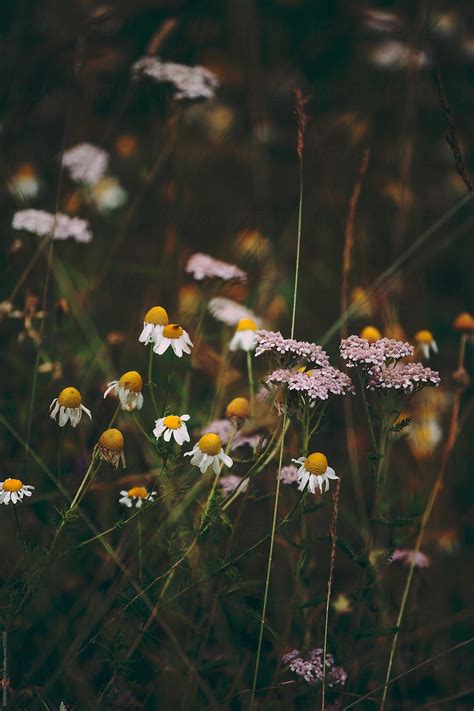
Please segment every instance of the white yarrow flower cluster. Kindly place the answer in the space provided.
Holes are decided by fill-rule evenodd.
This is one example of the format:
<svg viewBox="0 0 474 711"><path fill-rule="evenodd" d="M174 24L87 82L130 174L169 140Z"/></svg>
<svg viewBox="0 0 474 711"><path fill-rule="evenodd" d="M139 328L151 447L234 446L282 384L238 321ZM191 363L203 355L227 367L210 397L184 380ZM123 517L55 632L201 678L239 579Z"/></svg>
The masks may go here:
<svg viewBox="0 0 474 711"><path fill-rule="evenodd" d="M154 57L144 57L133 65L133 73L135 77L146 76L158 82L171 84L176 88L176 99L212 99L218 86L218 81L214 73L204 67L198 65L193 67L175 63L161 61Z"/></svg>
<svg viewBox="0 0 474 711"><path fill-rule="evenodd" d="M76 182L92 186L99 182L104 176L108 167L109 157L106 151L90 143L82 143L64 152L62 162L69 172L72 179Z"/></svg>
<svg viewBox="0 0 474 711"><path fill-rule="evenodd" d="M80 243L89 243L92 239L92 234L90 230L88 221L77 217L70 217L61 213L52 214L42 210L27 209L16 212L13 218L12 225L14 229L27 231L41 237L50 236L56 240L63 240L71 238Z"/></svg>

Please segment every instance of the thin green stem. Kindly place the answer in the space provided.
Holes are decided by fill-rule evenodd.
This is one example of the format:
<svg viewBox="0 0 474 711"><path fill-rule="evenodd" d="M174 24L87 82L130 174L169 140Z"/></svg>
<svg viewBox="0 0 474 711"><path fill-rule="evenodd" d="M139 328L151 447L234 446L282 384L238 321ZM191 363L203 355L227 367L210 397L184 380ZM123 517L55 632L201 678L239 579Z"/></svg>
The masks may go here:
<svg viewBox="0 0 474 711"><path fill-rule="evenodd" d="M370 413L369 406L366 395L365 384L361 373L357 370L359 380L362 400L366 416L370 434L372 444L374 452L377 452L377 442L373 425L372 418Z"/></svg>
<svg viewBox="0 0 474 711"><path fill-rule="evenodd" d="M142 551L142 517L138 516L137 528L138 536L138 559L139 579L141 582L142 578L142 557L143 559Z"/></svg>
<svg viewBox="0 0 474 711"><path fill-rule="evenodd" d="M296 309L299 278L300 256L301 244L302 222L303 200L303 159L301 154L299 165L299 197L298 216L297 237L294 286L293 297L292 316L290 334L290 338L294 337L296 317Z"/></svg>
<svg viewBox="0 0 474 711"><path fill-rule="evenodd" d="M78 504L80 500L81 495L88 481L94 466L95 462L95 456L93 455L79 487L69 507L68 511L72 511Z"/></svg>
<svg viewBox="0 0 474 711"><path fill-rule="evenodd" d="M150 344L149 348L148 371L148 380L147 384L149 389L151 399L155 410L156 418L159 418L159 412L157 403L154 391L155 385L153 381L153 354L154 356L153 348L153 344Z"/></svg>

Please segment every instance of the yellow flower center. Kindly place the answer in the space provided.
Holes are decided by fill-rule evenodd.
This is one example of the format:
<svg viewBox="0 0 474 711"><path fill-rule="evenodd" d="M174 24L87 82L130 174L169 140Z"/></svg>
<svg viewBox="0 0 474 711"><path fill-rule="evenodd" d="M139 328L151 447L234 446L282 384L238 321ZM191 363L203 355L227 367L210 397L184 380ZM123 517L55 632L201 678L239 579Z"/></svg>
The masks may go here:
<svg viewBox="0 0 474 711"><path fill-rule="evenodd" d="M144 321L146 323L150 323L156 325L161 325L166 326L169 322L168 314L164 308L160 306L155 306L148 311L145 316Z"/></svg>
<svg viewBox="0 0 474 711"><path fill-rule="evenodd" d="M250 414L250 405L249 401L245 398L241 397L237 397L230 401L227 407L226 412L226 416L229 417L247 418Z"/></svg>
<svg viewBox="0 0 474 711"><path fill-rule="evenodd" d="M209 433L202 436L198 442L198 445L197 445L202 452L211 455L217 455L220 451L222 447L221 440L217 434L213 433Z"/></svg>
<svg viewBox="0 0 474 711"><path fill-rule="evenodd" d="M326 457L323 453L317 452L318 453L313 453L308 456L304 463L305 469L312 474L317 475L321 475L325 473L328 467L328 462Z"/></svg>
<svg viewBox="0 0 474 711"><path fill-rule="evenodd" d="M32 177L36 175L36 171L31 163L22 163L18 168L15 174L19 177Z"/></svg>
<svg viewBox="0 0 474 711"><path fill-rule="evenodd" d="M103 432L99 439L99 446L104 449L109 451L116 452L122 452L124 445L124 439L122 433L117 429L113 428L107 430Z"/></svg>
<svg viewBox="0 0 474 711"><path fill-rule="evenodd" d="M182 424L181 418L179 416L173 415L169 415L164 418L163 421L164 426L170 429L178 429Z"/></svg>
<svg viewBox="0 0 474 711"><path fill-rule="evenodd" d="M255 331L257 330L257 326L255 322L251 319L249 318L244 318L239 320L238 325L237 323L236 331L240 331L249 330Z"/></svg>
<svg viewBox="0 0 474 711"><path fill-rule="evenodd" d="M474 330L474 319L472 315L467 312L463 312L457 316L453 324L454 330L459 331L470 331Z"/></svg>
<svg viewBox="0 0 474 711"><path fill-rule="evenodd" d="M66 408L76 408L80 407L81 403L81 394L76 388L72 387L67 387L61 391L58 397L58 401L60 405Z"/></svg>
<svg viewBox="0 0 474 711"><path fill-rule="evenodd" d="M183 334L183 329L177 324L170 324L166 325L163 331L163 336L169 339L176 339L180 338Z"/></svg>
<svg viewBox="0 0 474 711"><path fill-rule="evenodd" d="M366 339L369 343L373 343L378 340L382 338L382 333L375 327L371 326L367 326L360 332L360 337Z"/></svg>
<svg viewBox="0 0 474 711"><path fill-rule="evenodd" d="M5 491L12 492L16 492L20 490L23 486L23 482L22 481L18 479L8 478L3 483L3 488Z"/></svg>
<svg viewBox="0 0 474 711"><path fill-rule="evenodd" d="M137 371L128 371L121 376L119 382L119 386L126 390L130 390L134 392L141 392L142 388L142 379L140 375Z"/></svg>
<svg viewBox="0 0 474 711"><path fill-rule="evenodd" d="M430 345L433 341L433 336L431 332L427 330L421 330L415 334L415 339L418 343Z"/></svg>
<svg viewBox="0 0 474 711"><path fill-rule="evenodd" d="M128 490L128 497L133 498L138 498L143 499L147 498L148 494L147 490L143 487L138 486L136 487L132 487L132 488Z"/></svg>

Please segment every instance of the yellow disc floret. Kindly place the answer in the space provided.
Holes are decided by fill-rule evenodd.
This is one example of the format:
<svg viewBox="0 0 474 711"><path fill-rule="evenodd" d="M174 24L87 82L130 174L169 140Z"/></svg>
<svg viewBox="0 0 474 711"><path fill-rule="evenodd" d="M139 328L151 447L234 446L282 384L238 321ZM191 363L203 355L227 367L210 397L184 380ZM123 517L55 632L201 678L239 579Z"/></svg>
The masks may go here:
<svg viewBox="0 0 474 711"><path fill-rule="evenodd" d="M61 391L58 397L58 401L60 406L67 408L76 408L80 407L81 403L81 394L76 388L72 387L67 387Z"/></svg>
<svg viewBox="0 0 474 711"><path fill-rule="evenodd" d="M23 482L22 481L18 479L8 478L3 483L3 488L5 491L12 492L16 492L20 490L23 486Z"/></svg>
<svg viewBox="0 0 474 711"><path fill-rule="evenodd" d="M177 324L170 324L165 326L163 330L163 336L169 339L178 339L183 335L183 331L182 327Z"/></svg>
<svg viewBox="0 0 474 711"><path fill-rule="evenodd" d="M304 462L304 466L307 471L314 475L321 475L325 473L328 467L328 462L326 457L323 453L317 452L309 455Z"/></svg>
<svg viewBox="0 0 474 711"><path fill-rule="evenodd" d="M209 433L202 436L198 442L197 445L202 452L211 455L217 455L220 451L222 447L221 439L217 434L213 433Z"/></svg>
<svg viewBox="0 0 474 711"><path fill-rule="evenodd" d="M113 428L107 430L103 432L99 439L99 445L102 449L113 452L122 452L124 445L124 439L122 433L117 429Z"/></svg>
<svg viewBox="0 0 474 711"><path fill-rule="evenodd" d="M474 331L474 317L470 313L466 312L461 312L456 318L453 323L453 329L457 331Z"/></svg>
<svg viewBox="0 0 474 711"><path fill-rule="evenodd" d="M155 325L159 325L166 326L169 322L168 314L164 308L160 306L155 306L150 309L146 314L144 320L145 323L150 323Z"/></svg>
<svg viewBox="0 0 474 711"><path fill-rule="evenodd" d="M228 403L226 410L226 417L248 418L250 415L250 403L246 398L242 397L236 397Z"/></svg>
<svg viewBox="0 0 474 711"><path fill-rule="evenodd" d="M179 416L173 415L168 415L170 416L166 416L163 420L163 423L166 428L173 429L178 429L182 424L181 418Z"/></svg>
<svg viewBox="0 0 474 711"><path fill-rule="evenodd" d="M360 332L360 337L367 340L369 343L373 343L378 340L382 338L382 334L376 327L372 326L367 326Z"/></svg>
<svg viewBox="0 0 474 711"><path fill-rule="evenodd" d="M256 331L257 329L257 325L252 319L248 318L244 318L239 320L238 325L237 323L236 331L242 331L247 330Z"/></svg>
<svg viewBox="0 0 474 711"><path fill-rule="evenodd" d="M148 494L148 493L145 487L142 487L138 486L136 487L132 487L132 488L128 490L128 497L133 498L138 498L143 499L147 498Z"/></svg>
<svg viewBox="0 0 474 711"><path fill-rule="evenodd" d="M119 386L125 390L129 390L136 393L141 392L142 388L142 379L140 374L136 371L128 371L121 376L119 382Z"/></svg>
<svg viewBox="0 0 474 711"><path fill-rule="evenodd" d="M415 340L419 343L425 345L423 344L429 345L434 341L433 336L431 332L427 330L419 330L415 335Z"/></svg>

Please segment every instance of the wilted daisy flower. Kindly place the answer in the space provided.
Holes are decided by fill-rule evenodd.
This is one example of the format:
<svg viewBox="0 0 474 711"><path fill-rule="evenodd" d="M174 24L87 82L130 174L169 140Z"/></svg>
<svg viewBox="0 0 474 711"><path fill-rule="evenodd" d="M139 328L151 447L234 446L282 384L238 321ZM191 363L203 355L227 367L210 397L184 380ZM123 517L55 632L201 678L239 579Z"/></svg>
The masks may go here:
<svg viewBox="0 0 474 711"><path fill-rule="evenodd" d="M429 458L433 453L442 439L442 429L435 418L434 417L412 422L408 432L407 439L409 447L416 460L423 460Z"/></svg>
<svg viewBox="0 0 474 711"><path fill-rule="evenodd" d="M109 176L103 178L95 184L92 190L92 197L95 204L100 211L105 212L117 209L124 205L127 200L127 193L121 186L116 178Z"/></svg>
<svg viewBox="0 0 474 711"><path fill-rule="evenodd" d="M458 332L465 333L474 333L474 317L470 313L466 312L461 312L455 319L452 325L453 329Z"/></svg>
<svg viewBox="0 0 474 711"><path fill-rule="evenodd" d="M229 326L235 326L243 319L250 319L259 326L259 319L251 310L237 302L224 297L214 297L209 301L208 308L209 312L219 321Z"/></svg>
<svg viewBox="0 0 474 711"><path fill-rule="evenodd" d="M25 201L33 199L38 195L40 187L40 183L34 166L30 163L22 163L8 181L8 185L10 192L18 198Z"/></svg>
<svg viewBox="0 0 474 711"><path fill-rule="evenodd" d="M109 158L106 151L89 143L82 143L64 152L62 160L63 165L68 169L71 177L74 181L88 185L94 185L102 179L107 169Z"/></svg>
<svg viewBox="0 0 474 711"><path fill-rule="evenodd" d="M388 562L392 563L397 561L401 561L403 563L408 567L414 560L415 567L424 568L429 566L430 562L429 558L425 554L420 551L416 553L414 550L406 549L396 549L390 557Z"/></svg>
<svg viewBox="0 0 474 711"><path fill-rule="evenodd" d="M12 225L13 229L28 231L41 237L50 236L56 240L63 240L71 238L80 243L89 243L92 239L92 234L89 228L89 223L85 220L75 217L70 217L61 213L52 214L42 210L28 209L16 212L13 218Z"/></svg>
<svg viewBox="0 0 474 711"><path fill-rule="evenodd" d="M124 439L122 434L118 429L112 428L103 432L94 448L93 455L98 454L101 459L110 463L117 469L120 462L124 468L126 466L124 454Z"/></svg>
<svg viewBox="0 0 474 711"><path fill-rule="evenodd" d="M128 490L120 490L121 497L118 501L129 508L131 508L134 503L136 508L140 508L145 500L152 502L157 492L155 491L148 493L145 487L136 486Z"/></svg>
<svg viewBox="0 0 474 711"><path fill-rule="evenodd" d="M238 493L243 493L248 489L249 478L244 479L236 475L230 474L224 476L220 478L219 483L223 496L226 497L238 489Z"/></svg>
<svg viewBox="0 0 474 711"><path fill-rule="evenodd" d="M182 357L183 353L190 354L193 345L187 332L178 324L169 324L165 326L161 332L157 332L155 344L153 349L156 354L163 355L170 346L171 346L176 356Z"/></svg>
<svg viewBox="0 0 474 711"><path fill-rule="evenodd" d="M219 435L213 433L209 433L202 436L192 450L183 456L191 456L191 464L200 468L201 473L205 473L208 469L212 467L215 473L219 473L223 465L229 468L233 465L233 461L224 451L222 447L222 443Z"/></svg>
<svg viewBox="0 0 474 711"><path fill-rule="evenodd" d="M415 335L415 340L422 352L425 358L428 359L430 354L431 349L434 353L438 353L438 347L436 342L432 334L429 330L419 330Z"/></svg>
<svg viewBox="0 0 474 711"><path fill-rule="evenodd" d="M82 412L85 412L91 420L91 411L82 405L82 400L80 392L75 387L67 387L61 391L58 397L53 400L50 406L50 417L55 420L59 412L59 418L58 423L60 427L65 426L69 419L72 426L76 427L82 416Z"/></svg>
<svg viewBox="0 0 474 711"><path fill-rule="evenodd" d="M123 410L131 411L135 409L141 410L143 404L142 385L142 379L140 374L136 371L128 371L121 376L119 380L109 382L106 390L104 393L104 399L112 391L119 399Z"/></svg>
<svg viewBox="0 0 474 711"><path fill-rule="evenodd" d="M421 363L410 363L406 364L398 364L394 367L384 367L373 372L367 386L370 390L399 390L407 394L411 394L425 386L438 386L440 382L440 378L439 373L429 368L424 367Z"/></svg>
<svg viewBox="0 0 474 711"><path fill-rule="evenodd" d="M229 347L230 351L235 351L239 349L246 351L254 350L256 346L256 338L257 324L251 319L245 318L239 320L236 330L230 342Z"/></svg>
<svg viewBox="0 0 474 711"><path fill-rule="evenodd" d="M24 485L20 479L8 478L1 482L0 483L0 504L8 505L10 501L14 504L21 503L24 496L30 497L35 487L31 485Z"/></svg>
<svg viewBox="0 0 474 711"><path fill-rule="evenodd" d="M360 334L360 338L367 340L370 343L374 343L382 338L381 332L375 327L370 325L363 328Z"/></svg>
<svg viewBox="0 0 474 711"><path fill-rule="evenodd" d="M153 432L157 440L163 435L163 439L168 443L173 437L177 444L181 445L191 440L185 423L190 419L190 414L184 414L180 416L174 415L169 415L156 420Z"/></svg>
<svg viewBox="0 0 474 711"><path fill-rule="evenodd" d="M294 339L285 339L280 332L275 332L261 329L256 332L257 347L255 353L256 357L265 353L269 353L288 364L300 361L304 361L321 367L329 365L329 359L325 351L318 345L304 341L298 341Z"/></svg>
<svg viewBox="0 0 474 711"><path fill-rule="evenodd" d="M303 491L307 487L310 492L314 494L318 488L322 494L325 485L325 492L329 491L329 479L335 480L339 479L334 470L328 466L328 462L326 456L322 453L318 452L310 454L308 457L303 457L291 460L300 466L297 473L297 477L299 485L298 487L299 491Z"/></svg>
<svg viewBox="0 0 474 711"><path fill-rule="evenodd" d="M236 266L221 260L216 259L209 255L201 253L196 253L190 257L186 266L185 271L191 274L196 280L200 280L212 278L219 278L225 281L231 281L236 280L242 282L247 281L247 274L242 270Z"/></svg>
<svg viewBox="0 0 474 711"><path fill-rule="evenodd" d="M296 466L292 464L281 467L280 479L283 484L292 484L296 482L298 478L298 470Z"/></svg>
<svg viewBox="0 0 474 711"><path fill-rule="evenodd" d="M146 76L158 82L172 84L176 90L176 99L210 99L214 97L218 82L215 74L208 69L198 65L193 67L169 62L162 62L156 57L144 57L133 65L133 75L137 78L141 76Z"/></svg>
<svg viewBox="0 0 474 711"><path fill-rule="evenodd" d="M168 314L164 308L160 306L155 306L148 310L144 318L144 322L142 331L138 340L146 345L150 343L156 343L157 338L162 332L165 326L169 324Z"/></svg>

